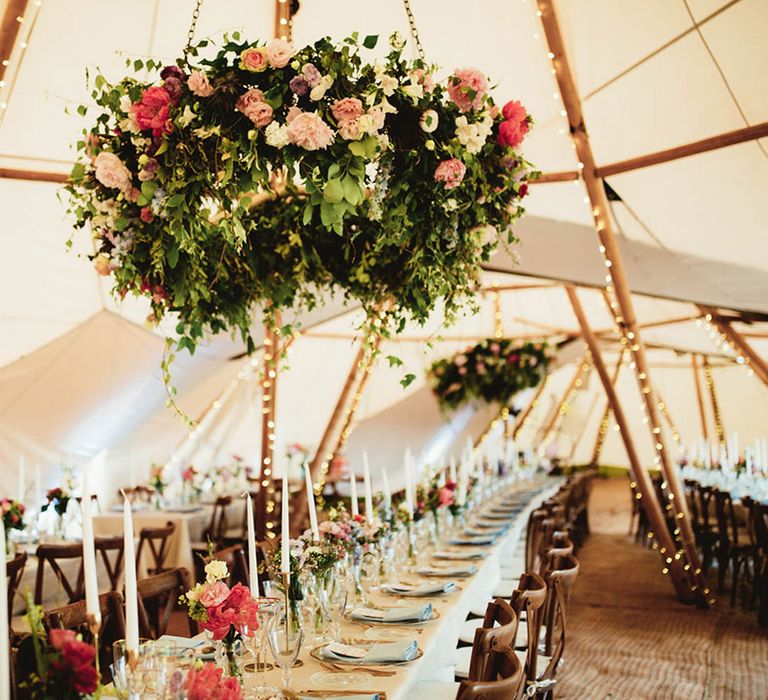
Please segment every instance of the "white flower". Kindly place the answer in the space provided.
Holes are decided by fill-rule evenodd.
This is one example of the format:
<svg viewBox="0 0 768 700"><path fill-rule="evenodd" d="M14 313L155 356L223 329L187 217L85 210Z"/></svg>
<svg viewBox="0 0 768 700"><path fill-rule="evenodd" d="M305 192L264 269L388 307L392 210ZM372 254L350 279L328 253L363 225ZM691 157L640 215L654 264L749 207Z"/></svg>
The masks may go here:
<svg viewBox="0 0 768 700"><path fill-rule="evenodd" d="M129 95L125 94L126 95L122 95L119 101L119 107L122 112L126 114L129 114L133 103Z"/></svg>
<svg viewBox="0 0 768 700"><path fill-rule="evenodd" d="M193 588L186 592L185 596L189 602L195 602L198 600L200 592L202 588L202 585L198 583Z"/></svg>
<svg viewBox="0 0 768 700"><path fill-rule="evenodd" d="M271 146L280 149L284 147L289 143L288 130L287 125L282 125L277 122L273 121L266 127L264 132L266 143Z"/></svg>
<svg viewBox="0 0 768 700"><path fill-rule="evenodd" d="M377 137L377 142L379 150L383 152L389 150L391 143L389 137L385 134L379 134Z"/></svg>
<svg viewBox="0 0 768 700"><path fill-rule="evenodd" d="M310 99L314 101L318 101L322 99L327 91L333 84L333 77L326 75L321 77L317 84L310 90Z"/></svg>
<svg viewBox="0 0 768 700"><path fill-rule="evenodd" d="M380 77L381 88L385 96L389 96L393 95L399 84L396 77L384 74Z"/></svg>
<svg viewBox="0 0 768 700"><path fill-rule="evenodd" d="M187 104L184 109L183 113L177 120L179 125L183 127L187 127L197 116L193 110Z"/></svg>
<svg viewBox="0 0 768 700"><path fill-rule="evenodd" d="M412 82L402 87L403 92L409 97L411 98L414 103L423 97L424 93L423 86L417 83Z"/></svg>
<svg viewBox="0 0 768 700"><path fill-rule="evenodd" d="M488 118L476 123L469 123L466 117L462 115L455 120L456 126L456 136L460 143L465 146L469 153L476 154L480 152L487 139L491 132L492 125L492 121Z"/></svg>
<svg viewBox="0 0 768 700"><path fill-rule="evenodd" d="M140 129L134 113L129 113L126 118L121 120L118 124L119 129L125 133L131 133L136 134L140 133Z"/></svg>
<svg viewBox="0 0 768 700"><path fill-rule="evenodd" d="M423 131L427 133L431 133L435 131L438 125L439 121L438 113L434 110L430 109L422 113L420 120L420 126Z"/></svg>
<svg viewBox="0 0 768 700"><path fill-rule="evenodd" d="M211 583L228 577L229 574L226 562L218 560L212 560L205 565L206 582Z"/></svg>

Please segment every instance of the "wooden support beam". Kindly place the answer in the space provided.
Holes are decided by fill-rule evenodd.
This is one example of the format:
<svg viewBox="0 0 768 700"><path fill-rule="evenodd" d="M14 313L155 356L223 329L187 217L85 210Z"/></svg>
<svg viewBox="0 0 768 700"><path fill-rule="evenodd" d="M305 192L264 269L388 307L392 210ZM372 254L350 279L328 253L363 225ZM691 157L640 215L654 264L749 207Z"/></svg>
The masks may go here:
<svg viewBox="0 0 768 700"><path fill-rule="evenodd" d="M574 181L579 180L581 176L578 171L563 171L559 172L542 173L537 177L529 182L532 184L539 184Z"/></svg>
<svg viewBox="0 0 768 700"><path fill-rule="evenodd" d="M739 332L734 329L730 322L722 317L715 308L699 305L699 308L705 315L706 320L711 322L726 339L729 345L741 355L745 360L747 364L761 381L768 386L768 366L765 361L742 336Z"/></svg>
<svg viewBox="0 0 768 700"><path fill-rule="evenodd" d="M593 450L591 464L597 467L603 447L604 446L610 424L611 407L611 403L606 397L606 403ZM616 365L611 380L611 384L615 389L620 373L624 358L625 351L623 347L618 356Z"/></svg>
<svg viewBox="0 0 768 700"><path fill-rule="evenodd" d="M703 365L706 381L710 395L712 412L715 425L716 436L718 445L722 445L725 441L725 433L723 425L713 377L708 357L704 355L703 360Z"/></svg>
<svg viewBox="0 0 768 700"><path fill-rule="evenodd" d="M642 323L638 323L637 326L640 329L656 328L700 319L703 315L699 314L692 314L655 321ZM614 329L604 329L596 329L594 333L598 336L608 335L614 333Z"/></svg>
<svg viewBox="0 0 768 700"><path fill-rule="evenodd" d="M539 385L529 403L523 411L517 416L514 427L511 432L512 439L516 440L520 432L533 411L536 407L549 381L551 375L547 374Z"/></svg>
<svg viewBox="0 0 768 700"><path fill-rule="evenodd" d="M700 579L701 569L691 521L679 476L666 448L657 407L653 397L643 342L638 328L630 289L613 226L603 181L595 175L597 169L585 122L579 95L564 46L553 0L537 0L539 10L557 81L578 157L583 167L584 181L592 208L597 232L605 258L607 271L606 283L614 289L621 315L616 314L623 327L635 365L637 378L645 405L658 462L663 472L668 493L668 505L675 509L682 550L694 574L692 587L703 597L708 591ZM650 493L652 499L656 494Z"/></svg>
<svg viewBox="0 0 768 700"><path fill-rule="evenodd" d="M708 446L710 443L710 436L701 385L697 354L691 354L691 362L694 378L694 382L702 432L704 438Z"/></svg>
<svg viewBox="0 0 768 700"><path fill-rule="evenodd" d="M0 80L4 80L7 72L8 66L5 62L10 59L21 29L23 22L18 21L18 18L24 18L30 0L8 0L6 6L0 27Z"/></svg>
<svg viewBox="0 0 768 700"><path fill-rule="evenodd" d="M668 529L648 471L643 468L633 442L625 415L612 381L604 364L597 340L589 325L576 291L572 286L566 286L566 292L576 317L581 327L584 339L605 391L609 406L619 427L630 465L630 473L647 516L655 539L662 555L674 554L676 548ZM693 602L689 572L685 572L683 560L667 556L664 560L679 598L685 602ZM666 564L666 558L670 558L670 562Z"/></svg>
<svg viewBox="0 0 768 700"><path fill-rule="evenodd" d="M768 136L768 122L763 122L758 124L742 128L679 146L652 153L597 167L594 172L597 177L605 178L617 174L663 163L761 138Z"/></svg>
<svg viewBox="0 0 768 700"><path fill-rule="evenodd" d="M560 416L564 415L567 410L568 403L583 384L582 376L589 370L590 364L586 356L579 361L574 374L562 395L561 399L556 408L551 413L546 422L539 432L534 442L536 446L543 444Z"/></svg>
<svg viewBox="0 0 768 700"><path fill-rule="evenodd" d="M64 183L68 180L69 175L65 173L48 172L32 170L7 168L0 168L0 178L5 179L12 179L28 181L33 181L53 183Z"/></svg>

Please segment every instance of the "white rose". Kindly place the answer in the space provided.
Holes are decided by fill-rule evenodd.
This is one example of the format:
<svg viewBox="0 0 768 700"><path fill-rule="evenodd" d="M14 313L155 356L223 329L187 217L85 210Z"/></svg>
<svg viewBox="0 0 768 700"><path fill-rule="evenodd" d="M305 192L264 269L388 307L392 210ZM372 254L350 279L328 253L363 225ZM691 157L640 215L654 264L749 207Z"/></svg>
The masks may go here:
<svg viewBox="0 0 768 700"><path fill-rule="evenodd" d="M411 83L402 87L403 92L415 102L422 98L424 94L423 86L417 83Z"/></svg>
<svg viewBox="0 0 768 700"><path fill-rule="evenodd" d="M266 143L271 146L280 149L284 147L289 143L288 130L287 125L282 125L277 122L273 121L266 128L264 132Z"/></svg>
<svg viewBox="0 0 768 700"><path fill-rule="evenodd" d="M218 560L212 560L205 566L206 582L211 583L226 578L229 574L226 562Z"/></svg>

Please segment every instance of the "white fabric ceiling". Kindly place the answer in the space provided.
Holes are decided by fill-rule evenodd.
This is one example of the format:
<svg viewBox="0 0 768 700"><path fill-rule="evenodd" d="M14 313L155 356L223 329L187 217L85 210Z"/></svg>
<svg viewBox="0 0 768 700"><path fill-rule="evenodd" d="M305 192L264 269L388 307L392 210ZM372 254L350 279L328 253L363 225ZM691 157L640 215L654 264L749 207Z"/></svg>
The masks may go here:
<svg viewBox="0 0 768 700"><path fill-rule="evenodd" d="M55 184L0 180L0 339L0 455L11 472L17 452L51 465L68 453L86 456L108 446L115 469L145 467L150 460L166 461L188 430L164 408L158 366L163 328L151 332L140 328L148 309L135 299L117 305L109 296L109 281L97 278L86 259L64 249L69 227ZM762 0L573 0L559 2L559 14L598 164L613 162L768 120L768 94L762 80L768 60L764 29L768 24L768 4ZM768 314L768 197L768 140L764 139L608 178L622 200L613 206L633 289L648 294ZM183 46L193 5L192 0L100 0L97 11L83 0L43 0L24 50L16 49L0 99L8 104L0 124L0 166L66 172L83 119L65 114L64 108L88 99L84 71L97 65L109 76L119 76L126 56L176 57ZM533 1L488 0L472 5L446 0L411 0L427 56L447 69L473 64L494 78L498 100L521 99L538 122L526 143L526 156L545 172L576 169L577 165ZM281 378L278 442L317 443L355 352L348 337L354 333L354 314L338 317L339 302L305 320L312 332L295 343L289 369ZM520 274L599 285L602 268L581 183L535 185L527 202L531 217L521 223ZM200 443L199 459L214 460L229 452L255 454L258 447L254 388L236 376L249 365L227 360L242 349L229 338L218 338L193 358L180 357L176 373L184 410L197 417L234 381L229 399ZM438 314L426 329L408 329L394 350L419 379L404 393L398 383L403 369L377 368L361 406L361 420L380 418L382 445L399 402L407 421L409 400L423 401L423 368L434 358L463 346L467 341L439 342L426 353L420 340L441 324ZM297 45L325 35L408 33L401 3L351 3L339 0L304 0L293 27ZM546 332L548 326L577 330L562 290L538 289L502 294L506 334ZM765 389L734 364L714 370L726 423L750 436L762 433L768 401ZM215 36L226 30L242 29L248 37L269 37L274 20L272 0L209 0L204 3L196 36ZM688 360L661 349L651 351L655 379L686 439L698 433ZM588 457L602 410L599 384L593 380L562 429L572 440L583 433L575 458ZM692 321L646 330L648 342L715 355L719 352L704 330ZM694 314L692 304L635 296L640 322ZM492 331L492 309L486 300L479 313L442 332L451 337L483 336ZM596 291L581 294L595 328L612 325ZM489 271L486 283L519 284L536 280ZM605 451L608 461L625 464L623 450L612 434ZM563 389L573 369L565 366L551 383L550 398ZM634 387L628 370L619 385L635 413ZM75 253L89 253L87 233L75 237ZM511 271L510 261L501 254L491 269ZM768 341L757 338L753 346L766 354ZM738 328L762 333L765 323ZM360 438L354 438L349 451L360 450ZM357 436L374 434L363 423Z"/></svg>

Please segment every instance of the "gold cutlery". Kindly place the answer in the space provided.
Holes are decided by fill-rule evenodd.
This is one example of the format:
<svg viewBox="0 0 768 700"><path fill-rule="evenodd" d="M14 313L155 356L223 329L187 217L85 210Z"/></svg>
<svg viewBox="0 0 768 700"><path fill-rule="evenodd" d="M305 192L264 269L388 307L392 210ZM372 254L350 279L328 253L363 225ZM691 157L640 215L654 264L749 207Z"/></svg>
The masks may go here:
<svg viewBox="0 0 768 700"><path fill-rule="evenodd" d="M338 664L326 661L324 661L319 664L328 671L345 672L356 671L379 677L390 677L395 675L397 671L391 670L374 669L369 667Z"/></svg>

